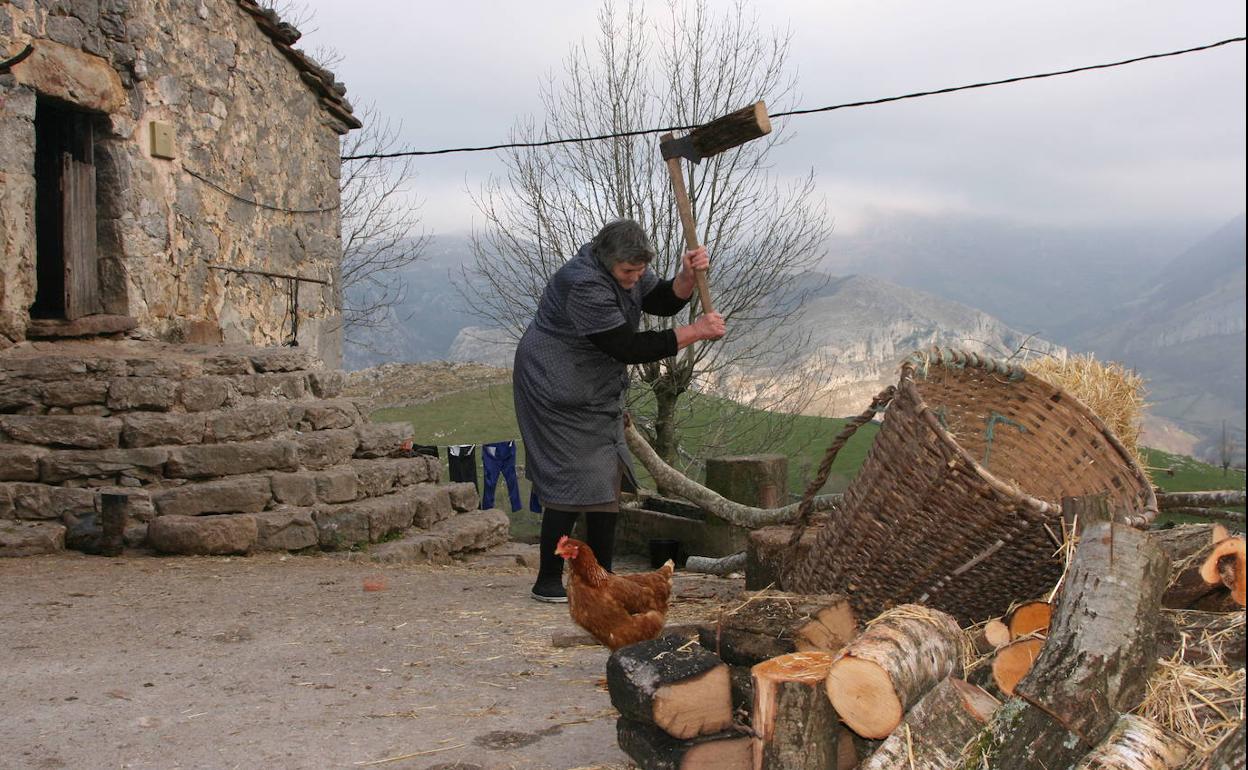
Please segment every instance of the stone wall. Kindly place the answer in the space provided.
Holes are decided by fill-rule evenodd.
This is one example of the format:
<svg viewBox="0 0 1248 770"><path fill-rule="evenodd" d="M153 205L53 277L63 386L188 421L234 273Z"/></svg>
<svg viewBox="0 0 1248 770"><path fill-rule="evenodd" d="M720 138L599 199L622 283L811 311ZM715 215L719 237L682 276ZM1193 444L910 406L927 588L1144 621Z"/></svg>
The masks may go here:
<svg viewBox="0 0 1248 770"><path fill-rule="evenodd" d="M309 354L288 349L212 348L132 342L60 343L33 348L24 344L0 353L0 556L18 556L76 547L86 551L100 531L101 492L127 494L127 545L180 554L245 553L257 550L348 550L385 542L370 553L381 558L445 561L458 552L488 547L508 540L508 517L500 510L480 511L474 484L443 484L437 458L407 455L402 446L413 437L408 423L370 423L355 400L340 397L345 374L323 368Z"/></svg>
<svg viewBox="0 0 1248 770"><path fill-rule="evenodd" d="M330 281L330 286L302 283L299 296L299 344L335 367L342 357L337 288L341 252L338 209L339 135L349 128L341 108L326 109L327 100L236 0L12 0L0 6L0 55L7 56L33 41L35 54L0 77L0 347L25 338L28 308L35 296L34 160L36 92L97 114L95 152L102 312L135 317L139 324L132 337L173 342L218 337L226 343L280 345L290 333L287 281L210 269L214 265L305 276ZM150 153L150 125L155 120L173 126L176 158L158 159Z"/></svg>

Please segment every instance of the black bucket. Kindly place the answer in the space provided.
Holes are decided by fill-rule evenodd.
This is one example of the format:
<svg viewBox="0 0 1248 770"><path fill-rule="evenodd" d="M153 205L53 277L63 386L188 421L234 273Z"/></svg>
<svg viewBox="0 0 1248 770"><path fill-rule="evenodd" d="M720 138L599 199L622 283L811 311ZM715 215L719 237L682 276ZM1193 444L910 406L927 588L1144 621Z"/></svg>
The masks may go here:
<svg viewBox="0 0 1248 770"><path fill-rule="evenodd" d="M679 563L680 542L673 539L652 539L648 541L650 564L652 568L658 569L669 559L675 563Z"/></svg>

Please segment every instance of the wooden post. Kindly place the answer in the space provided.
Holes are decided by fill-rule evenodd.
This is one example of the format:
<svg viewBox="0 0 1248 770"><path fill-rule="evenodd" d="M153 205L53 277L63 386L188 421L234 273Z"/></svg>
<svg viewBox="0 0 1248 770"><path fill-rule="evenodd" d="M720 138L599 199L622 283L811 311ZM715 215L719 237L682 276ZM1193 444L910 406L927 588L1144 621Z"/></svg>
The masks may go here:
<svg viewBox="0 0 1248 770"><path fill-rule="evenodd" d="M124 544L124 532L127 522L128 495L123 494L101 493L101 518L102 534L100 546L100 554L106 556L117 556L123 552Z"/></svg>
<svg viewBox="0 0 1248 770"><path fill-rule="evenodd" d="M781 454L757 454L706 458L706 487L728 499L745 505L763 508L778 508L785 504L788 482L787 457Z"/></svg>

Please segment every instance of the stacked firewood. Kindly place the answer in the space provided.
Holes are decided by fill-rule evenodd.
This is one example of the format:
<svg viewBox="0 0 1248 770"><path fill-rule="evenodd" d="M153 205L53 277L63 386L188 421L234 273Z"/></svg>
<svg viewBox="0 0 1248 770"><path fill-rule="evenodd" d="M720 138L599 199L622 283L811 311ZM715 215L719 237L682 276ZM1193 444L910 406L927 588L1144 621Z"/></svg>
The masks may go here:
<svg viewBox="0 0 1248 770"><path fill-rule="evenodd" d="M919 605L896 606L859 627L843 596L796 596L764 592L724 609L691 640L669 637L616 651L607 669L612 701L620 711L619 744L642 768L789 769L823 768L877 770L1075 768L1244 768L1244 543L1218 527L1199 525L1149 533L1090 516L1069 545L1067 568L1051 599L1022 602L1004 616L963 630L949 614Z"/></svg>

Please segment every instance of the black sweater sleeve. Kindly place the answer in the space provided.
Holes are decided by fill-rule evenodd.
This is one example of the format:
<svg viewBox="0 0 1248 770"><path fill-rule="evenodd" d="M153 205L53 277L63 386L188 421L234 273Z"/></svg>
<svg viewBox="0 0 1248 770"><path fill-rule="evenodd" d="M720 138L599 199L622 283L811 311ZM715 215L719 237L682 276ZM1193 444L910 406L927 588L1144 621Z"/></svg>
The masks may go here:
<svg viewBox="0 0 1248 770"><path fill-rule="evenodd" d="M636 332L626 323L601 333L586 335L588 339L600 350L621 363L635 364L652 362L677 354L677 343L675 330L669 329L641 332Z"/></svg>
<svg viewBox="0 0 1248 770"><path fill-rule="evenodd" d="M673 316L687 305L690 299L682 299L675 294L672 288L673 280L669 279L659 283L648 293L643 297L642 304L643 311L651 315L666 316Z"/></svg>

